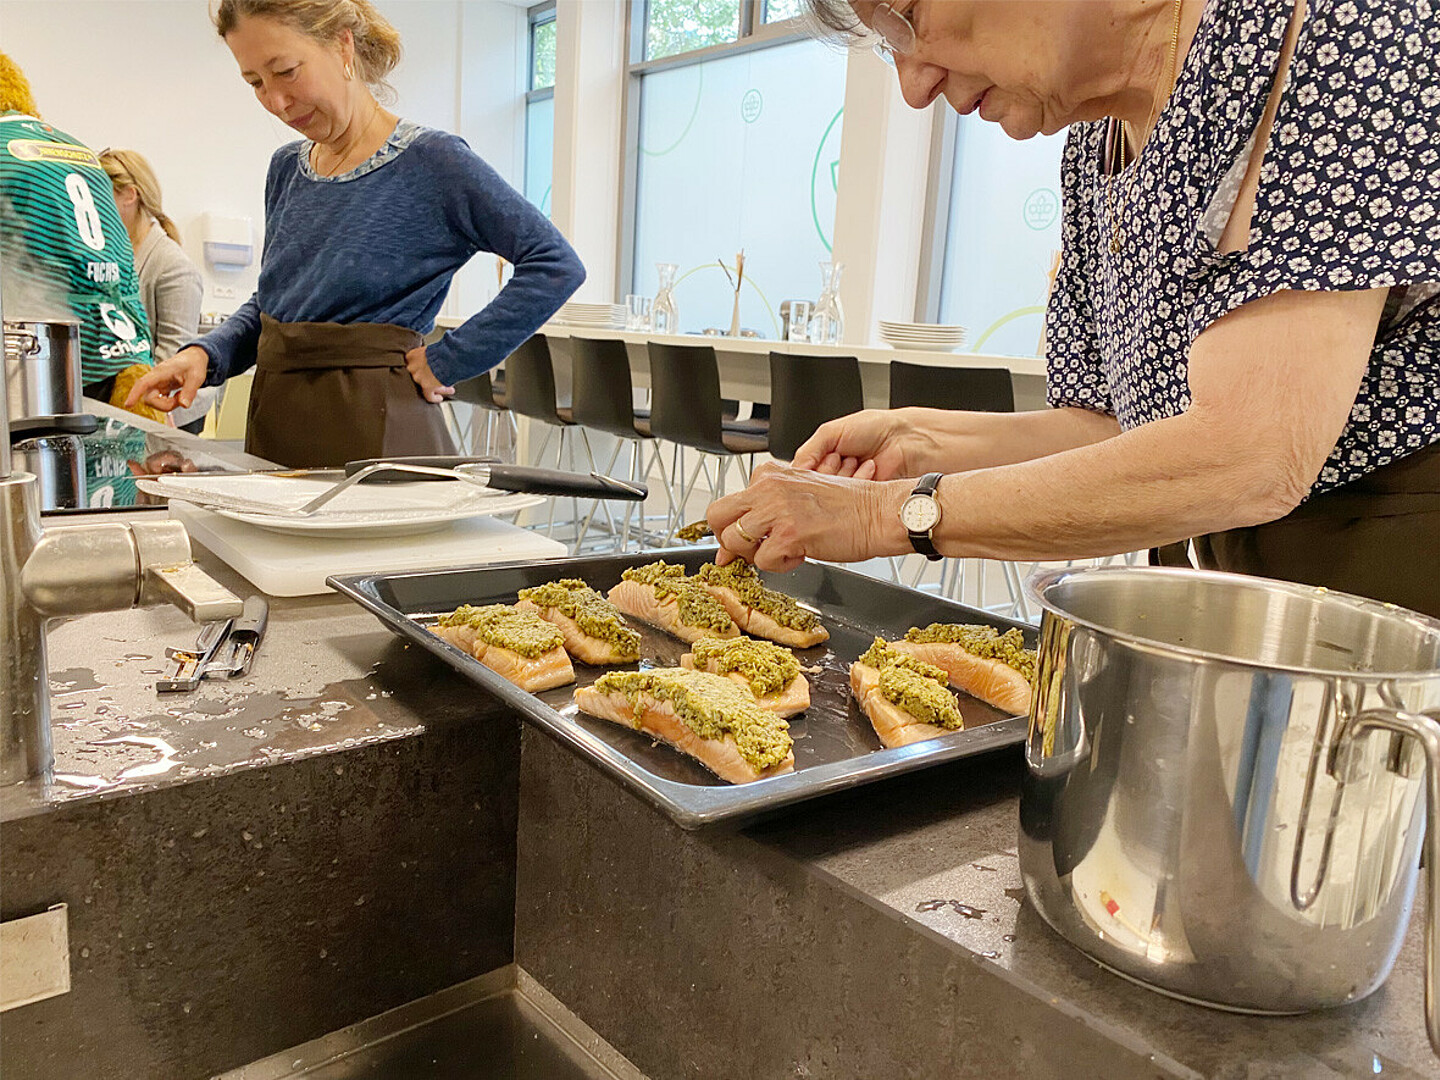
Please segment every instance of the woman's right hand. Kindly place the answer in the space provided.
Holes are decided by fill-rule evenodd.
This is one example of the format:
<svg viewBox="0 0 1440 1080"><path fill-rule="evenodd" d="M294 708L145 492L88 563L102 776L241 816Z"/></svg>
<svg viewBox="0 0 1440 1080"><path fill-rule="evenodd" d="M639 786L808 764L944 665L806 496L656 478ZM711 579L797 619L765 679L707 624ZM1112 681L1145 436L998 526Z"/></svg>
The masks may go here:
<svg viewBox="0 0 1440 1080"><path fill-rule="evenodd" d="M890 410L868 409L822 424L812 437L799 447L791 464L795 468L827 474L883 481L918 474L916 456L917 423L912 410L902 409Z"/></svg>
<svg viewBox="0 0 1440 1080"><path fill-rule="evenodd" d="M128 409L141 400L160 411L169 412L180 406L190 406L206 378L209 364L208 354L198 346L191 345L181 350L168 359L156 365L134 384L125 402Z"/></svg>

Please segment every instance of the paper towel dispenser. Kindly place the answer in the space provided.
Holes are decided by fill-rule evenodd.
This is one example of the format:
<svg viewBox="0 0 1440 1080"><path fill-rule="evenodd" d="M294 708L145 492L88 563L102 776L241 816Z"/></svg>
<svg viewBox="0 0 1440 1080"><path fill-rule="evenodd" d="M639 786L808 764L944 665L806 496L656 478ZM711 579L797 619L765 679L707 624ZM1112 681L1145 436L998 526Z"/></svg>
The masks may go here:
<svg viewBox="0 0 1440 1080"><path fill-rule="evenodd" d="M249 267L254 262L254 250L251 219L247 217L230 217L206 213L202 217L201 228L204 257L213 268L238 269Z"/></svg>

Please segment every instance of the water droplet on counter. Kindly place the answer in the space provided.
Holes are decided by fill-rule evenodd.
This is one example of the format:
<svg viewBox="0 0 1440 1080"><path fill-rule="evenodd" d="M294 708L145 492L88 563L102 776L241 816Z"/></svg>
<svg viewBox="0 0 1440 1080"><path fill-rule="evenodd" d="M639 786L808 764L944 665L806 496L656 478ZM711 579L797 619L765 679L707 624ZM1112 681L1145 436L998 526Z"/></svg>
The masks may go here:
<svg viewBox="0 0 1440 1080"><path fill-rule="evenodd" d="M914 907L917 912L932 912L948 906L957 913L968 919L981 919L985 913L985 909L980 909L953 899L934 899L922 901Z"/></svg>
<svg viewBox="0 0 1440 1080"><path fill-rule="evenodd" d="M77 709L85 707L85 702L71 702L60 706L64 709L69 710Z"/></svg>
<svg viewBox="0 0 1440 1080"><path fill-rule="evenodd" d="M997 868L977 863L972 863L971 867L977 871L990 872L998 872Z"/></svg>
<svg viewBox="0 0 1440 1080"><path fill-rule="evenodd" d="M132 661L149 660L154 659L152 655L148 654L130 653L121 658L126 661Z"/></svg>
<svg viewBox="0 0 1440 1080"><path fill-rule="evenodd" d="M999 952L991 951L980 951L977 955L987 959L999 959L1001 954Z"/></svg>
<svg viewBox="0 0 1440 1080"><path fill-rule="evenodd" d="M1012 934L1002 935L1002 940L1006 942L1013 942L1017 940L1016 935Z"/></svg>

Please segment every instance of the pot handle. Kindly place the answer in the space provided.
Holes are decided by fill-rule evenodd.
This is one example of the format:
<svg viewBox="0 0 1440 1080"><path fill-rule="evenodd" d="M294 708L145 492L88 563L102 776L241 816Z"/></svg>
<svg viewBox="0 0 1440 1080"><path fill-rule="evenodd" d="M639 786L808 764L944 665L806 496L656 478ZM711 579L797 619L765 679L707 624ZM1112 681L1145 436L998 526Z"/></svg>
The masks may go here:
<svg viewBox="0 0 1440 1080"><path fill-rule="evenodd" d="M1416 739L1423 746L1427 767L1426 783L1427 815L1425 850L1427 881L1427 907L1425 977L1425 1001L1427 1032L1433 1051L1440 1056L1440 716L1395 709L1376 708L1363 711L1345 721L1335 743L1341 747L1350 739L1369 731L1379 730Z"/></svg>

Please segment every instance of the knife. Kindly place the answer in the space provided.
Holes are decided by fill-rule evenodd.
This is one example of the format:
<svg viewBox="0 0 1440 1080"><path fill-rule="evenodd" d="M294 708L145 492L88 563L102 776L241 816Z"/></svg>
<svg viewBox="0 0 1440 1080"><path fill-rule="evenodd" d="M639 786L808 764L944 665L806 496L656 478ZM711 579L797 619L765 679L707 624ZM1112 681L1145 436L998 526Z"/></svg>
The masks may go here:
<svg viewBox="0 0 1440 1080"><path fill-rule="evenodd" d="M643 502L648 496L647 485L596 473L582 474L495 462L493 458L480 458L453 456L415 456L370 459L348 462L343 470L348 477L368 467L390 463L441 469L461 469L465 474L492 489L522 493ZM408 482L449 479L444 477L418 475L413 473L381 470L365 478L367 482Z"/></svg>

